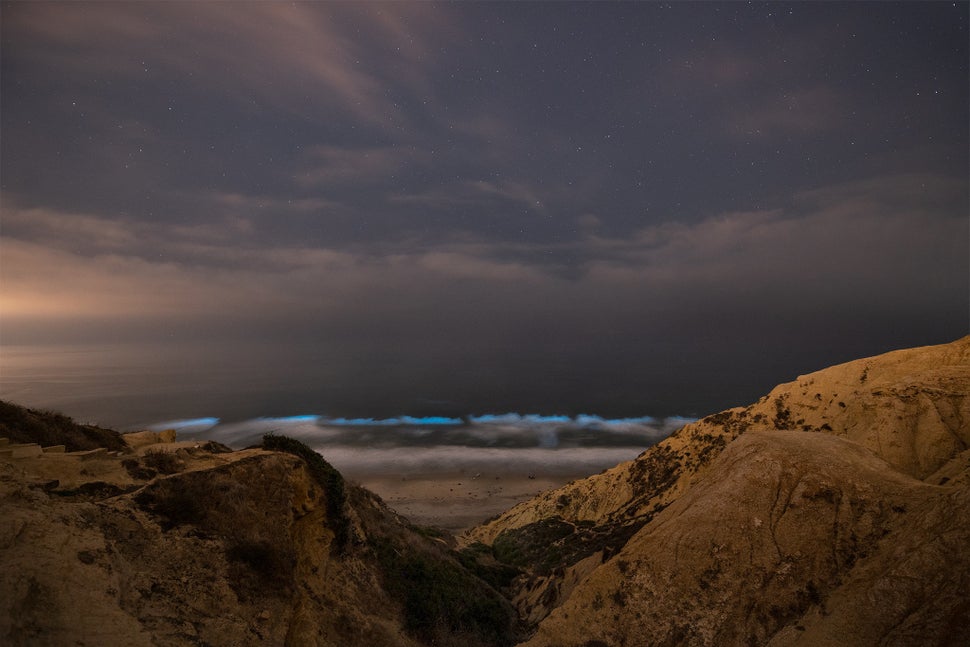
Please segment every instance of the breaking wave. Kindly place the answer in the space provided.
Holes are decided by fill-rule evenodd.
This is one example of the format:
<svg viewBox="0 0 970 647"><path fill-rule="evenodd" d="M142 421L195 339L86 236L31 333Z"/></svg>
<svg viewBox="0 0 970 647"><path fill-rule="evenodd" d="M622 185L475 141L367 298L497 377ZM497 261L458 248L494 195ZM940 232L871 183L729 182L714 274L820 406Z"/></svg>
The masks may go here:
<svg viewBox="0 0 970 647"><path fill-rule="evenodd" d="M176 429L182 438L202 437L238 447L258 442L264 434L275 433L294 437L312 446L342 446L362 448L425 447L452 446L506 448L646 447L654 444L693 419L680 417L656 418L647 416L643 417L611 419L593 415L570 416L507 413L475 415L460 418L439 416L421 417L405 416L381 419L367 418L336 418L314 415L257 418L239 422L222 422L217 417L166 421L147 426L151 430Z"/></svg>
<svg viewBox="0 0 970 647"><path fill-rule="evenodd" d="M349 474L388 472L405 474L425 471L509 469L549 474L599 470L633 458L694 419L679 417L655 418L650 416L612 419L593 415L570 416L505 413L449 417L346 418L311 415L257 418L238 422L223 422L215 418L172 420L150 425L151 430L176 429L180 439L212 440L237 448L258 444L264 434L273 433L296 438L322 454L339 469Z"/></svg>

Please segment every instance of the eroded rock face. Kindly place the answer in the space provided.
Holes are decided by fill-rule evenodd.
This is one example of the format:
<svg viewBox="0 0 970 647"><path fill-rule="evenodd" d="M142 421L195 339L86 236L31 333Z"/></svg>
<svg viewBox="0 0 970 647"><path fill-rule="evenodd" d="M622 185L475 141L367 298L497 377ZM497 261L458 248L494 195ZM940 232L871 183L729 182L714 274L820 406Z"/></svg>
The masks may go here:
<svg viewBox="0 0 970 647"><path fill-rule="evenodd" d="M540 495L467 534L465 539L497 547L550 525L576 528L548 542L562 558L554 567L539 561L524 566L532 573L517 580L520 610L539 626L534 645L711 644L788 643L830 644L920 644L920 631L945 643L953 634L947 623L966 620L968 606L958 595L970 571L959 542L968 538L966 509L957 510L970 484L970 337L951 344L899 351L826 369L780 385L754 405L725 411L686 426L636 459L600 474ZM904 559L889 548L913 545L914 555ZM878 599L884 601L876 611L865 611ZM921 564L923 575L907 578ZM594 554L603 562L592 566Z"/></svg>
<svg viewBox="0 0 970 647"><path fill-rule="evenodd" d="M964 546L970 545L970 516L966 490L928 485L899 472L857 444L834 437L807 432L747 432L727 447L702 480L637 533L614 558L596 570L541 625L529 645L582 645L598 640L610 645L639 644L730 645L803 642L817 645L822 635L841 644L925 644L926 636L945 637L969 619L962 586L970 567Z"/></svg>
<svg viewBox="0 0 970 647"><path fill-rule="evenodd" d="M342 646L507 645L515 642L516 621L511 605L473 573L463 567L445 539L419 533L369 492L344 482L336 471L305 446L288 440L285 452L256 449L231 452L213 444L139 456L103 454L82 463L73 455L0 461L0 643L7 645L338 645Z"/></svg>
<svg viewBox="0 0 970 647"><path fill-rule="evenodd" d="M745 431L793 430L812 431L848 438L873 451L901 471L921 479L929 477L970 445L970 336L947 345L902 350L825 369L779 386L754 405L726 410L686 426L635 459L587 479L583 479L515 506L497 519L468 531L467 540L491 543L501 532L554 516L573 521L601 521L640 517L669 504L732 440Z"/></svg>
<svg viewBox="0 0 970 647"><path fill-rule="evenodd" d="M3 501L6 530L0 540L0 571L4 572L0 608L0 634L7 644L88 645L281 644L365 644L402 645L416 644L404 634L376 577L358 578L354 570L365 568L355 560L333 558L333 537L322 492L296 456L254 450L222 455L216 466L209 457L195 470L191 456L183 456L188 469L129 491L101 490L110 496L72 491L43 491L8 473Z"/></svg>

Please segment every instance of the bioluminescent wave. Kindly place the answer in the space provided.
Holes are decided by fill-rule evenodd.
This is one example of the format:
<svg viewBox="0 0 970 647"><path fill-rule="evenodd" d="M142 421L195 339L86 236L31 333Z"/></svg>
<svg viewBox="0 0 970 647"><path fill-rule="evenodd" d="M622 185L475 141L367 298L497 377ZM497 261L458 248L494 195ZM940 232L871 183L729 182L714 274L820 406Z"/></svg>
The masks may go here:
<svg viewBox="0 0 970 647"><path fill-rule="evenodd" d="M223 422L213 418L172 421L149 426L153 429L176 428L180 439L214 440L236 448L258 444L264 434L286 435L297 439L321 453L339 469L350 475L377 472L412 475L423 471L473 471L520 470L547 474L593 472L632 458L693 419L680 417L659 418L648 416L612 419L590 414L576 416L511 413L478 414L461 417L429 416L403 416L388 418L354 418L307 415L256 418L237 422Z"/></svg>
<svg viewBox="0 0 970 647"><path fill-rule="evenodd" d="M328 418L322 416L318 418L322 424L334 426L392 426L449 425L460 425L464 423L462 418L434 416L420 417L406 416L382 419L366 418Z"/></svg>
<svg viewBox="0 0 970 647"><path fill-rule="evenodd" d="M160 431L168 429L174 429L178 431L205 431L219 424L220 419L212 417L190 419L174 420L156 423L147 426L147 429L154 431Z"/></svg>
<svg viewBox="0 0 970 647"><path fill-rule="evenodd" d="M325 446L377 447L450 446L519 448L536 447L551 449L573 447L644 447L652 445L692 419L679 417L657 418L649 416L612 419L590 414L574 416L513 413L479 414L462 417L430 416L404 416L389 418L350 418L319 415L299 415L280 417L263 417L237 422L223 422L216 418L177 420L149 425L154 430L175 428L183 438L206 437L234 446L243 446L257 442L266 433L290 435L311 444Z"/></svg>

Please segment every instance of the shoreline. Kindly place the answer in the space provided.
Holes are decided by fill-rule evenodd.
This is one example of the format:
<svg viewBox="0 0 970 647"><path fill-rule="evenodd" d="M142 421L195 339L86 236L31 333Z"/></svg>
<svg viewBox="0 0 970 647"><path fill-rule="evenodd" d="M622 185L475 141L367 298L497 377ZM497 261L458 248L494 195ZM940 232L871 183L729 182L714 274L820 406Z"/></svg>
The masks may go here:
<svg viewBox="0 0 970 647"><path fill-rule="evenodd" d="M586 474L571 476L537 476L533 478L517 474L513 475L487 471L475 473L448 472L431 475L387 477L383 476L347 475L350 480L375 493L393 510L417 526L433 526L457 535L527 500L544 491L557 488L577 478L583 478Z"/></svg>
<svg viewBox="0 0 970 647"><path fill-rule="evenodd" d="M349 480L375 493L391 508L415 525L438 527L457 535L545 491L559 488L574 480L586 478L634 458L644 451L645 447L606 448L520 449L453 447L394 449L380 448L370 449L322 447L316 446L316 450Z"/></svg>

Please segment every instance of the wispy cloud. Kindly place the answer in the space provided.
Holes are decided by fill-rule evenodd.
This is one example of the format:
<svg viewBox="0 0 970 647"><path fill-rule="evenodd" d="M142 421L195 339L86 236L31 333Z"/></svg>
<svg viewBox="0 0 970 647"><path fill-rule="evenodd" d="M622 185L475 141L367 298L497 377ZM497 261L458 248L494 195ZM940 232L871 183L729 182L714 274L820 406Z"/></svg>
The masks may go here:
<svg viewBox="0 0 970 647"><path fill-rule="evenodd" d="M370 295L385 301L397 290L420 304L477 285L500 302L508 298L519 307L533 299L547 303L569 293L598 302L597 291L624 302L646 293L657 299L753 294L776 295L790 291L791 301L808 296L819 304L885 294L890 288L907 291L909 301L945 288L948 273L965 258L966 220L958 211L964 185L938 176L913 175L886 177L799 193L788 206L766 211L720 214L693 224L669 224L647 227L625 238L592 236L554 246L475 241L393 246L378 254L375 249L344 250L288 245L241 245L239 230L155 227L148 223L114 221L96 216L29 209L5 211L3 256L4 318L107 314L136 317L169 314L230 317L257 303L292 312L310 301L342 312L359 311ZM578 258L584 270L567 283L540 258L549 252ZM229 204L251 200L240 196L221 196ZM922 268L918 277L906 271L914 263ZM498 284L515 287L514 291L493 291Z"/></svg>
<svg viewBox="0 0 970 647"><path fill-rule="evenodd" d="M34 241L52 247L66 249L81 249L103 253L129 249L136 245L139 239L137 229L118 221L92 214L78 213L66 213L44 208L19 208L11 202L9 196L5 196L3 219L4 238Z"/></svg>
<svg viewBox="0 0 970 647"><path fill-rule="evenodd" d="M842 126L846 121L847 110L846 99L828 87L817 85L812 87L804 87L772 96L762 96L754 107L737 107L728 117L725 126L729 134L741 137L764 137L795 133L806 135L831 130Z"/></svg>
<svg viewBox="0 0 970 647"><path fill-rule="evenodd" d="M796 35L769 56L750 50L750 44L717 42L703 44L672 55L660 73L666 91L696 102L695 110L704 111L704 104L718 105L719 113L713 122L721 126L721 134L734 138L769 137L792 135L812 135L839 128L847 121L846 116L851 109L851 98L843 91L837 91L831 83L806 75L801 71L815 69L813 63L821 56L829 56L829 52L820 52L816 33Z"/></svg>
<svg viewBox="0 0 970 647"><path fill-rule="evenodd" d="M536 212L546 212L546 194L548 190L519 181L507 180L490 181L486 180L468 180L453 183L444 187L419 193L394 194L389 197L390 202L404 204L413 204L437 208L478 205L490 200L496 200L517 205Z"/></svg>
<svg viewBox="0 0 970 647"><path fill-rule="evenodd" d="M968 226L963 209L967 196L964 182L941 176L915 174L883 177L825 187L796 194L789 205L771 210L719 214L693 224L675 223L646 227L627 239L592 238L588 244L589 271L632 281L648 280L657 287L686 290L719 287L727 292L749 292L770 299L788 292L788 298L818 303L866 298L867 293L883 298L894 286L914 299L920 289L917 284L936 268L935 285L928 290L947 289L944 268L959 265L966 256L965 243ZM920 266L921 279L906 268Z"/></svg>
<svg viewBox="0 0 970 647"><path fill-rule="evenodd" d="M293 179L302 186L308 187L350 183L373 183L384 182L396 175L412 171L415 167L425 164L429 158L428 152L412 147L360 147L316 146L307 152L306 167Z"/></svg>
<svg viewBox="0 0 970 647"><path fill-rule="evenodd" d="M232 210L242 212L247 212L268 210L273 211L308 212L339 208L339 203L319 197L287 198L264 195L251 195L235 192L214 192L209 196L214 203Z"/></svg>
<svg viewBox="0 0 970 647"><path fill-rule="evenodd" d="M135 81L160 74L177 77L179 83L218 87L241 103L260 103L306 116L316 115L330 107L373 125L401 123L406 119L386 93L388 79L367 56L378 45L393 49L410 73L397 79L422 92L421 62L427 53L426 37L446 21L445 15L429 6L387 5L348 6L337 4L248 2L244 3L164 3L96 4L46 3L15 5L5 8L5 38L16 38L19 54L64 74L86 79L106 75Z"/></svg>

